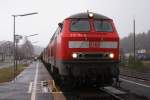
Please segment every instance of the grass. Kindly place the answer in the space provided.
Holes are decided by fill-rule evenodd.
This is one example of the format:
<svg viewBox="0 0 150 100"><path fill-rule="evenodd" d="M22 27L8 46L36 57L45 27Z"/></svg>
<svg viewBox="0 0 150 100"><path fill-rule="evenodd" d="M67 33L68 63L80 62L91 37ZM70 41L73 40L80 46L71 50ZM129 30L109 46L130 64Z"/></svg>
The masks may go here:
<svg viewBox="0 0 150 100"><path fill-rule="evenodd" d="M0 83L6 82L10 81L14 79L14 76L13 67L12 66L10 67L0 69ZM18 70L16 71L16 75L15 76L16 76L20 73L25 69L26 66L27 68L27 65L23 64L19 64L18 66Z"/></svg>
<svg viewBox="0 0 150 100"><path fill-rule="evenodd" d="M147 72L150 72L150 61L143 61L145 67Z"/></svg>
<svg viewBox="0 0 150 100"><path fill-rule="evenodd" d="M123 66L129 69L130 70L136 71L139 72L150 72L150 62L145 62L138 59L137 60L136 58L134 63L134 59L131 55L127 61L123 60L120 65L120 66L124 67Z"/></svg>

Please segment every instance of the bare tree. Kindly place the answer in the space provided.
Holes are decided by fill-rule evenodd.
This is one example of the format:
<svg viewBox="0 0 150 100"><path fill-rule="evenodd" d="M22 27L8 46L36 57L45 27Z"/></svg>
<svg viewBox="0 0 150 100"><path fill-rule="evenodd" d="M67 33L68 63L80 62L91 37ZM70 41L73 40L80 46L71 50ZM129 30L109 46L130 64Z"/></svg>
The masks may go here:
<svg viewBox="0 0 150 100"><path fill-rule="evenodd" d="M135 40L136 44L136 50L145 49L146 50L150 50L150 31L149 31L146 33L142 32L144 33L137 33L135 38L136 42ZM133 52L133 35L131 32L128 36L121 39L121 47L124 51L125 53L129 52Z"/></svg>
<svg viewBox="0 0 150 100"><path fill-rule="evenodd" d="M33 57L34 53L34 48L31 42L30 42L26 37L23 45L22 45L19 51L20 51L20 54L21 58L29 59Z"/></svg>
<svg viewBox="0 0 150 100"><path fill-rule="evenodd" d="M4 61L5 59L9 60L13 59L13 42L9 41L0 41L0 52L1 60Z"/></svg>

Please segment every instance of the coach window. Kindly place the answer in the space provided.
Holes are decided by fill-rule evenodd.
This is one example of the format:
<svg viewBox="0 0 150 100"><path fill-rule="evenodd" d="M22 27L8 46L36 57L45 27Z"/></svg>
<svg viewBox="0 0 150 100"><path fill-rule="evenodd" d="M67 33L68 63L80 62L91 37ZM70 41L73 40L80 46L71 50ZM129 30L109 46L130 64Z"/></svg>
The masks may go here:
<svg viewBox="0 0 150 100"><path fill-rule="evenodd" d="M71 31L74 32L85 32L90 31L90 25L89 20L83 19L72 19L71 22Z"/></svg>
<svg viewBox="0 0 150 100"><path fill-rule="evenodd" d="M99 32L99 31L104 32L112 32L113 30L112 25L109 21L103 20L95 20L94 22L94 26L95 30Z"/></svg>

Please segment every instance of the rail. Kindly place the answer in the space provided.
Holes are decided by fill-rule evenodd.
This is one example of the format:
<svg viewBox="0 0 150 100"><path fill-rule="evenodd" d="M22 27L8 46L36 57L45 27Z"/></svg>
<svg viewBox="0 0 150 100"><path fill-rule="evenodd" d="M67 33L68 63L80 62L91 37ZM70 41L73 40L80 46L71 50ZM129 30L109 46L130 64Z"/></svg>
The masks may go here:
<svg viewBox="0 0 150 100"><path fill-rule="evenodd" d="M121 71L120 75L123 76L134 78L139 79L145 81L150 81L150 73L144 73L132 71L126 70L128 69L125 69L121 70Z"/></svg>
<svg viewBox="0 0 150 100"><path fill-rule="evenodd" d="M47 81L43 81L42 83L45 88L45 85L48 89L49 93L51 93L53 97L53 100L125 100L122 98L118 96L120 95L116 94L113 93L107 89L101 88L100 89L94 88L87 88L75 89L68 91L63 91L59 90L57 86L55 84L54 80L49 80Z"/></svg>
<svg viewBox="0 0 150 100"><path fill-rule="evenodd" d="M117 95L103 88L100 89L100 90L106 93L111 96L112 99L115 100L126 100Z"/></svg>

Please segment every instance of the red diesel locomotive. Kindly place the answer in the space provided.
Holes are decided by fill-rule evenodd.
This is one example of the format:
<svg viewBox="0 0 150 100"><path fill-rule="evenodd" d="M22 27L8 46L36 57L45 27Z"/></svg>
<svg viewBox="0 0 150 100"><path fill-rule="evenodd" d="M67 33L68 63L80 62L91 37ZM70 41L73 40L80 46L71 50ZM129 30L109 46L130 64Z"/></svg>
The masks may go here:
<svg viewBox="0 0 150 100"><path fill-rule="evenodd" d="M71 16L67 18L61 23L58 24L58 27L51 39L49 43L47 48L44 50L43 55L43 60L47 63L51 65L52 66L48 66L53 74L58 74L63 81L72 85L75 84L95 84L99 86L105 86L112 85L113 81L114 78L118 78L119 74L119 70L118 66L119 62L119 37L113 22L113 20L105 16L95 13L88 12L86 13L79 13Z"/></svg>

